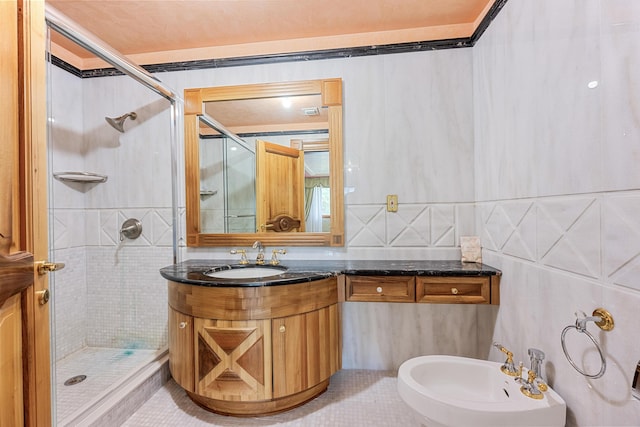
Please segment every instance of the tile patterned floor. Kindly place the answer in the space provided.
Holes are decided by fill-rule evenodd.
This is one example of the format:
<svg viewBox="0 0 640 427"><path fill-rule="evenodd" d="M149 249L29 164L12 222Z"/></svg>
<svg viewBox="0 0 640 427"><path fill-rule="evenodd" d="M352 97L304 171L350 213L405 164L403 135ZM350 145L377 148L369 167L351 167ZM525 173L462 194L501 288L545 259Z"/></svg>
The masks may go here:
<svg viewBox="0 0 640 427"><path fill-rule="evenodd" d="M420 425L413 418L409 408L399 397L396 390L396 372L361 370L342 370L335 374L327 391L315 399L300 407L287 412L267 417L247 418L240 418L218 415L207 411L194 404L177 384L172 379L145 403L123 426L128 427L144 427L177 426L181 427L214 426L234 427L241 426L261 426L358 427L362 426L375 427L405 426L410 427Z"/></svg>
<svg viewBox="0 0 640 427"><path fill-rule="evenodd" d="M97 399L99 395L154 358L157 352L154 350L97 348L87 347L72 354L56 363L56 417L59 425L65 425L64 420L71 416L77 411ZM83 381L74 385L65 386L64 382L75 375L84 375L88 377Z"/></svg>

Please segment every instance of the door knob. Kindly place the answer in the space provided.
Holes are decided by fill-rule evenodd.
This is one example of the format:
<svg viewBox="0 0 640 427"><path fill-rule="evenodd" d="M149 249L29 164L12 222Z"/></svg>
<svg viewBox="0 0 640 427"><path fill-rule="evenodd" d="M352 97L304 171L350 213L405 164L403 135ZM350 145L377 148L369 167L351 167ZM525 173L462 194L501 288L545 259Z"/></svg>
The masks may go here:
<svg viewBox="0 0 640 427"><path fill-rule="evenodd" d="M37 262L36 262L38 274L43 275L49 272L56 271L63 269L66 265L63 263L53 263L46 261L39 261Z"/></svg>
<svg viewBox="0 0 640 427"><path fill-rule="evenodd" d="M44 305L47 304L50 298L50 291L47 289L43 290L34 292L38 295L38 297L40 305Z"/></svg>

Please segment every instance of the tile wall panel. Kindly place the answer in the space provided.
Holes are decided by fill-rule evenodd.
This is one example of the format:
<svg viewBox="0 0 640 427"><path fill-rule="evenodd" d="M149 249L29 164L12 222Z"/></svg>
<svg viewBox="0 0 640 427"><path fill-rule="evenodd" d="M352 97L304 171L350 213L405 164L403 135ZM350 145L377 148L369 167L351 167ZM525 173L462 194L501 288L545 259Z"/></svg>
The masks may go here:
<svg viewBox="0 0 640 427"><path fill-rule="evenodd" d="M474 74L474 112L477 232L484 238L483 260L502 270L501 301L493 333L495 338L514 352L516 360L528 361L527 348L536 347L547 353L544 366L549 382L568 403L567 426L625 426L639 424L640 401L631 397L629 385L640 353L635 337L638 329L637 308L640 304L639 261L640 219L638 215L640 188L638 168L640 120L636 106L640 85L640 8L634 0L509 1L473 50ZM602 345L607 361L607 371L601 379L587 379L571 367L562 350L560 337L564 327L574 324L577 312L591 313L597 306L609 309L617 325L606 334L589 322L588 329ZM589 338L572 330L567 335L567 346L572 357L586 372L596 373L601 363ZM503 357L491 348L490 357L495 361Z"/></svg>

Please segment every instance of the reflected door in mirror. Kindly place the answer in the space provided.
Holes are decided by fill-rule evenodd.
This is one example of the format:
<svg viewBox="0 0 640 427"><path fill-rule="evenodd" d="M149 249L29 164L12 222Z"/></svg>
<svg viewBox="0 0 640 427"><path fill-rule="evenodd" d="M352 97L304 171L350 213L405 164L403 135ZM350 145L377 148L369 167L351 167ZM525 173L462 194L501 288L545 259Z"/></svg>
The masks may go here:
<svg viewBox="0 0 640 427"><path fill-rule="evenodd" d="M304 231L304 152L299 150L261 140L256 142L256 173L257 177L256 184L256 213L259 232L271 232Z"/></svg>

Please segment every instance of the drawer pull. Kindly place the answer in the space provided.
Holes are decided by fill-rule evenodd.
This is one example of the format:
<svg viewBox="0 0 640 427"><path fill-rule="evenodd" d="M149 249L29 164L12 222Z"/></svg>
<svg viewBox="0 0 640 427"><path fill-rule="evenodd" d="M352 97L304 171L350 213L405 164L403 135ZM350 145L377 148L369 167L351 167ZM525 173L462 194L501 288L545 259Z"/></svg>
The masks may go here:
<svg viewBox="0 0 640 427"><path fill-rule="evenodd" d="M286 331L286 327L283 325L282 324L279 328L279 332L284 333Z"/></svg>
<svg viewBox="0 0 640 427"><path fill-rule="evenodd" d="M457 288L453 287L451 288L451 292L453 295L457 295L459 292Z"/></svg>
<svg viewBox="0 0 640 427"><path fill-rule="evenodd" d="M185 321L179 323L179 327L180 329L184 329L187 325L187 322L183 322Z"/></svg>
<svg viewBox="0 0 640 427"><path fill-rule="evenodd" d="M383 290L382 287L377 287L376 289L377 293L382 293Z"/></svg>

